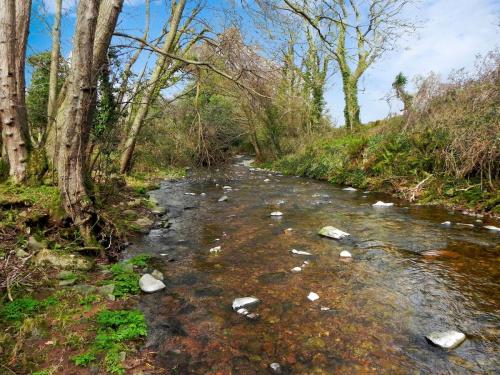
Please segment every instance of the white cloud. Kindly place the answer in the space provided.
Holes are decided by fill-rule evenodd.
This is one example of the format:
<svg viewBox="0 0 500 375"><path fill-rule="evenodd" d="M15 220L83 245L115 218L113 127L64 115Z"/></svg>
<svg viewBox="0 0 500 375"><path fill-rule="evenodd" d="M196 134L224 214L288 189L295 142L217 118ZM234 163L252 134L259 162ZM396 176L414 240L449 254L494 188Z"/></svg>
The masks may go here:
<svg viewBox="0 0 500 375"><path fill-rule="evenodd" d="M361 86L366 90L360 94L361 111L362 121L368 121L383 118L389 113L389 106L381 98L390 91L393 78L401 71L410 78L434 71L445 78L452 70L462 68L471 69L473 65L477 54L485 54L500 44L499 34L499 25L500 3L496 0L425 0L418 8L412 10L407 17L418 18L425 21L417 33L403 42L405 48L389 53L366 73ZM336 79L335 86L328 90L326 97L328 107L333 116L343 122L343 100L340 81Z"/></svg>

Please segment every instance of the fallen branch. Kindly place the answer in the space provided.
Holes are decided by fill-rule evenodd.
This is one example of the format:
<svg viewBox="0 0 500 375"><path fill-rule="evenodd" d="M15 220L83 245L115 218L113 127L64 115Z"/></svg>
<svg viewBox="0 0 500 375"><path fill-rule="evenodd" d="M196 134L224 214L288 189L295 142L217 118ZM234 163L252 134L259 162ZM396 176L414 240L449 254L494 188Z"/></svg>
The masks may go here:
<svg viewBox="0 0 500 375"><path fill-rule="evenodd" d="M434 176L431 173L430 175L425 178L425 179L421 181L411 190L412 192L412 194L410 198L409 199L410 202L412 202L415 200L416 196L422 185L432 177Z"/></svg>

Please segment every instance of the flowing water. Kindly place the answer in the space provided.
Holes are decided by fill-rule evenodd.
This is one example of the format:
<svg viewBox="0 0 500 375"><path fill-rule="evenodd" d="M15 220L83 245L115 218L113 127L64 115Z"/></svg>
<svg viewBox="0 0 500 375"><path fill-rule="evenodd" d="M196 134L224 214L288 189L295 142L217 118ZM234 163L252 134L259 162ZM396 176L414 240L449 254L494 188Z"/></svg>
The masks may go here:
<svg viewBox="0 0 500 375"><path fill-rule="evenodd" d="M476 219L434 207L412 206L381 194L359 191L350 192L323 182L250 170L236 159L235 164L223 170L199 173L184 181L166 182L151 194L167 209L168 228L155 229L131 246L130 253L148 253L154 256L155 267L164 273L167 289L141 298L141 306L151 326L146 348L157 353L158 364L171 374L271 374L270 363L280 363L282 374L430 373L494 373L500 370L499 349L500 338L499 317L500 233L488 230ZM432 331L450 329L464 332L468 338L457 349L446 350L429 345L424 336ZM233 311L231 305L235 297L255 296L262 302L251 310L260 315L259 319L251 320ZM320 237L316 232L327 224L351 233L350 239L338 241ZM378 200L395 202L395 207L375 208L371 205ZM338 257L343 249L353 254L350 261ZM311 256L298 256L291 253L292 249L310 252ZM318 293L319 299L313 302L306 298L310 292ZM270 213L277 210L284 212L281 218L270 217ZM208 251L215 246L222 246L218 255ZM222 195L228 195L228 201L217 202ZM290 272L296 266L302 266L301 272ZM233 188L224 192L224 184ZM452 226L440 225L451 220Z"/></svg>

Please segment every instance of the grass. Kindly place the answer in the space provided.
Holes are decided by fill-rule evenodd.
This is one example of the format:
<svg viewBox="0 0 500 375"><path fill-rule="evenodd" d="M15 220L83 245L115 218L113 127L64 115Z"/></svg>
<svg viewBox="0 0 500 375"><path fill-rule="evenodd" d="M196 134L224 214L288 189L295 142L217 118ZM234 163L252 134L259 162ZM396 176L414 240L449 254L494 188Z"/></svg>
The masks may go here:
<svg viewBox="0 0 500 375"><path fill-rule="evenodd" d="M142 254L116 264L110 265L109 270L113 277L104 283L114 285L113 295L118 298L120 298L129 295L134 295L139 293L140 289L138 284L140 276L133 271L133 266L142 268L147 266L150 258L148 255Z"/></svg>
<svg viewBox="0 0 500 375"><path fill-rule="evenodd" d="M104 366L109 373L123 375L125 371L121 363L123 358L122 354L128 350L125 344L127 342L139 339L147 335L147 326L143 314L137 310L116 310L118 311L103 310L97 314L96 321L98 327L94 342L89 351L83 353L73 357L73 361L77 366L86 367L98 359L99 355L103 357Z"/></svg>
<svg viewBox="0 0 500 375"><path fill-rule="evenodd" d="M378 191L385 191L407 199L413 199L422 203L442 203L496 213L500 213L500 196L499 189L493 189L485 183L481 184L481 178L473 175L463 178L453 175L441 161L441 151L448 143L448 135L440 131L404 133L401 129L404 125L401 116L385 121L380 121L365 127L360 131L353 133L338 129L329 137L319 137L304 145L295 152L264 166L289 174L299 175L328 181L332 183L348 185L363 189L367 188ZM425 183L415 189L419 182L426 179Z"/></svg>

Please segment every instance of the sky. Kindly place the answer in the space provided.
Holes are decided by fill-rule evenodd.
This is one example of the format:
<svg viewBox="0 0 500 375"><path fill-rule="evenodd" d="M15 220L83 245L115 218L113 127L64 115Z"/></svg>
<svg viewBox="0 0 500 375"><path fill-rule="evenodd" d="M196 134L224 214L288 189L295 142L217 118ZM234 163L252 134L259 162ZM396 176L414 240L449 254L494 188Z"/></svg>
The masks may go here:
<svg viewBox="0 0 500 375"><path fill-rule="evenodd" d="M414 79L419 76L426 75L432 71L445 78L454 70L462 68L472 70L477 54L482 55L500 46L500 0L420 0L417 4L407 9L405 16L415 21L419 26L416 32L400 41L397 49L386 54L367 71L361 80L359 97L362 121L366 122L384 118L391 112L396 112L400 109L398 103L394 102L390 107L384 98L391 90L391 84L397 73L402 72L410 79L410 90L414 89ZM51 46L50 29L53 18L54 0L34 0L28 47L28 54L49 50ZM144 0L126 0L117 28L121 31L141 36L144 25ZM343 123L343 98L340 76L334 75L328 79L325 97L327 110L333 120L340 125ZM228 26L226 16L238 0L205 0L206 6L202 16L214 29L219 30ZM71 49L71 40L75 19L74 10L75 0L63 0L64 15L62 29L62 52L66 57ZM165 8L165 0L152 0L151 17L151 35L155 36L159 34L167 16ZM236 11L235 15L245 30L244 34L249 43L259 42L259 36L252 24L252 17ZM147 58L143 55L137 65L137 69L147 62ZM27 75L29 80L30 72L28 67Z"/></svg>

